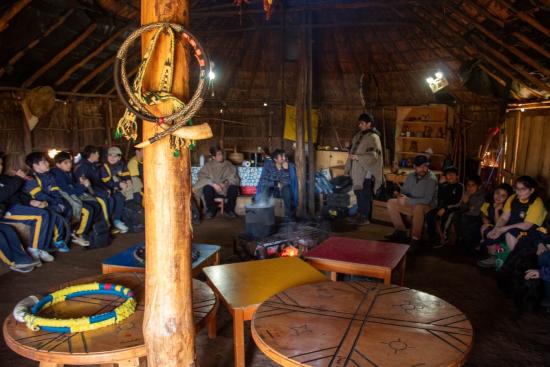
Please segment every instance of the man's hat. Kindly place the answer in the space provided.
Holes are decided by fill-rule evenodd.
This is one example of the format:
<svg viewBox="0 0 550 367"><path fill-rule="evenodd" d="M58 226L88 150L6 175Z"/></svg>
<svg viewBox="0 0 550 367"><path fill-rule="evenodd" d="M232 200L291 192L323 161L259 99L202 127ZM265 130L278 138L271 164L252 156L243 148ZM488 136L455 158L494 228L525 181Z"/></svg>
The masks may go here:
<svg viewBox="0 0 550 367"><path fill-rule="evenodd" d="M428 157L427 157L424 155L419 155L415 157L414 160L413 164L416 166L420 166L424 164L428 164L430 163Z"/></svg>
<svg viewBox="0 0 550 367"><path fill-rule="evenodd" d="M115 146L113 146L108 149L108 155L117 155L122 156L122 152L120 148Z"/></svg>

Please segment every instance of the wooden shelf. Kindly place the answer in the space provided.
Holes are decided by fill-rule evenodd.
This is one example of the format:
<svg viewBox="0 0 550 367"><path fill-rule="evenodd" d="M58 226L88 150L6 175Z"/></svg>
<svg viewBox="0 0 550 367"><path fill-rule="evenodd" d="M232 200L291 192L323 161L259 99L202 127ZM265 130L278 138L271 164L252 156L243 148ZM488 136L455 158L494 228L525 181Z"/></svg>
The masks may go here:
<svg viewBox="0 0 550 367"><path fill-rule="evenodd" d="M410 155L428 155L427 153L423 152L415 152L399 151L401 152L397 152L397 154ZM446 154L434 153L429 156L440 157L446 157Z"/></svg>
<svg viewBox="0 0 550 367"><path fill-rule="evenodd" d="M446 141L446 138L431 137L427 138L429 137L402 137L400 136L397 138L401 139L418 140L437 140Z"/></svg>

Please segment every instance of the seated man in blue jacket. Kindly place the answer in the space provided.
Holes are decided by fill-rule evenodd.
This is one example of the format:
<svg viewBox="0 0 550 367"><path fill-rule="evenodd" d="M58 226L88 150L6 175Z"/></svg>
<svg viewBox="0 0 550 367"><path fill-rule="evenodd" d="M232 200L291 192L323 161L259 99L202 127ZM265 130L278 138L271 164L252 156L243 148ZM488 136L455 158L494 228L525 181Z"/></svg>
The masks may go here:
<svg viewBox="0 0 550 367"><path fill-rule="evenodd" d="M293 191L292 186L293 166L287 162L285 151L281 149L276 149L271 156L271 159L266 159L262 171L256 191L256 203L264 203L269 201L270 197L279 197L284 201L285 220L291 220L293 216Z"/></svg>

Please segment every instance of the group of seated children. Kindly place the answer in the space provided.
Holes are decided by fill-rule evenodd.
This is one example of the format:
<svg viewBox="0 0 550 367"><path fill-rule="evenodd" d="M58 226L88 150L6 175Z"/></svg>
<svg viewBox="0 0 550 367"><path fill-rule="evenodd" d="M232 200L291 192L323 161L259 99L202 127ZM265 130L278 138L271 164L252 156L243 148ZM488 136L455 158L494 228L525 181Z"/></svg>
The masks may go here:
<svg viewBox="0 0 550 367"><path fill-rule="evenodd" d="M434 247L440 247L449 241L452 227L456 236L455 243L469 252L475 252L488 255L477 263L479 267L505 269L512 267L514 271L524 275L526 280L540 278L545 281L546 297L546 307L550 307L550 237L546 234L548 229L543 226L548 215L542 199L537 195L537 183L532 177L522 176L516 179L513 187L505 183L499 184L490 195L483 191L480 176L468 177L465 188L458 180L457 170L451 167L445 170L443 182L438 184L436 177L429 171L427 158L419 156L415 159L414 172L410 173L400 191L395 193L396 198L388 200L387 207L396 231L386 238L396 242L410 241L413 251L422 238L424 225L426 221L429 243ZM411 237L409 241L402 213L411 217ZM538 258L538 262L531 260Z"/></svg>
<svg viewBox="0 0 550 367"><path fill-rule="evenodd" d="M218 210L218 200L224 200L224 215L228 218L236 218L235 207L238 194L240 181L236 167L230 162L225 160L224 151L218 146L212 146L210 150L211 159L199 170L197 182L193 186L193 191L196 197L204 201L206 209L205 219L214 218ZM277 149L269 156L265 157L264 163L256 190L255 203L267 203L272 196L283 200L285 213L284 221L289 221L293 220L293 212L297 204L297 179L294 165L288 162L284 149Z"/></svg>
<svg viewBox="0 0 550 367"><path fill-rule="evenodd" d="M55 167L51 168L47 156L40 152L34 152L24 157L27 168L16 165L18 157L0 156L0 259L15 271L26 273L41 265L41 262L50 262L55 259L50 253L54 251L68 252L70 243L88 248L101 247L109 244L111 234L128 232L128 227L123 221L123 211L128 201L135 201L141 203L141 185L136 191L132 182L142 182L141 153L137 150L132 175L122 160L122 151L117 147L109 147L107 157L104 163L100 163L100 148L86 145L77 164L73 168L73 156L67 152L57 153L53 159Z"/></svg>

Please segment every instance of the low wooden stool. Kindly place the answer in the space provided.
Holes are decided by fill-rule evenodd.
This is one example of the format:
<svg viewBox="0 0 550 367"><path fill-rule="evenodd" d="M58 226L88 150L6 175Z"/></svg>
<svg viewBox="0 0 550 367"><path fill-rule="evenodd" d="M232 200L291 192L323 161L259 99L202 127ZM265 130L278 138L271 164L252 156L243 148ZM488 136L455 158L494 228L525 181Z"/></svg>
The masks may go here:
<svg viewBox="0 0 550 367"><path fill-rule="evenodd" d="M35 332L27 328L25 324L15 321L12 314L7 317L3 326L4 341L13 351L22 356L39 362L41 367L62 367L66 365L99 365L103 367L139 367L141 357L146 357L146 351L142 331L144 309L145 281L144 274L132 273L114 273L80 279L62 285L49 291L54 291L72 285L96 282L120 284L132 290L138 303L136 310L130 317L117 324L90 331L73 333L58 333L42 331ZM68 317L101 313L117 306L124 300L108 295L80 296L53 306L44 311L45 316ZM204 283L193 278L193 312L196 331L200 330L215 317L218 304L212 289Z"/></svg>

